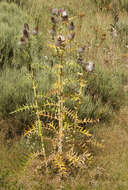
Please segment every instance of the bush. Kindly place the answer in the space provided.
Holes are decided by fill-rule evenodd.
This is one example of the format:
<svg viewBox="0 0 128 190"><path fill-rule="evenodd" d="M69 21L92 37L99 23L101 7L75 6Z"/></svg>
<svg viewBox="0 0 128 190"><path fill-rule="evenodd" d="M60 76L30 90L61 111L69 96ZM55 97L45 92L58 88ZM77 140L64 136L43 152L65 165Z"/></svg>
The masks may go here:
<svg viewBox="0 0 128 190"><path fill-rule="evenodd" d="M14 111L16 109L22 107L22 106L27 104L28 105L32 104L34 100L33 99L33 92L32 85L31 81L28 76L28 72L26 67L22 67L21 70L17 69L9 69L11 68L5 69L0 74L0 89L2 89L1 93L0 94L0 115L2 118L9 117L9 113ZM55 80L55 78L51 71L45 70L44 70L37 71L36 81L37 80L38 82L38 90L40 95L43 94L44 94L50 89L52 85ZM24 120L29 120L28 114L24 113L24 119L22 118Z"/></svg>
<svg viewBox="0 0 128 190"><path fill-rule="evenodd" d="M84 88L83 92L83 96L82 96L80 108L78 110L78 114L80 118L80 119L91 118L95 119L99 118L102 121L108 121L112 116L112 112L115 111L119 110L123 103L125 98L124 93L123 84L125 75L124 77L122 74L122 69L118 68L118 70L114 72L111 72L107 69L100 66L96 66L95 71L92 73L85 73L85 77L84 77L87 84ZM76 106L75 102L68 99L65 105L71 109L72 109Z"/></svg>
<svg viewBox="0 0 128 190"><path fill-rule="evenodd" d="M120 108L121 104L122 104L121 99L122 101L123 91L123 87L122 82L119 75L118 76L119 70L114 72L114 71L111 72L105 68L101 67L97 67L96 70L96 72L94 74L90 75L87 76L88 80L88 84L86 89L85 90L85 94L88 93L95 99L100 98L103 104L109 103L109 104L112 108L116 110L116 109Z"/></svg>
<svg viewBox="0 0 128 190"><path fill-rule="evenodd" d="M19 8L18 8L16 4L10 3L10 4L3 2L1 2L0 5L0 29L1 27L0 34L0 67L11 65L12 61L14 57L15 52L17 48L18 41L18 37L22 30L23 24L29 20L28 16L26 16L25 12L24 12Z"/></svg>
<svg viewBox="0 0 128 190"><path fill-rule="evenodd" d="M120 43L123 43L124 45L128 45L128 25L127 20L124 19L120 21L117 26L118 27L118 31L120 38Z"/></svg>
<svg viewBox="0 0 128 190"><path fill-rule="evenodd" d="M2 90L0 94L0 113L1 117L8 117L10 112L14 111L16 108L24 104L32 102L32 93L31 82L25 77L21 71L15 70L7 69L3 71L2 71L0 75L0 87Z"/></svg>
<svg viewBox="0 0 128 190"><path fill-rule="evenodd" d="M126 10L128 13L128 1L126 0L119 0L121 9Z"/></svg>

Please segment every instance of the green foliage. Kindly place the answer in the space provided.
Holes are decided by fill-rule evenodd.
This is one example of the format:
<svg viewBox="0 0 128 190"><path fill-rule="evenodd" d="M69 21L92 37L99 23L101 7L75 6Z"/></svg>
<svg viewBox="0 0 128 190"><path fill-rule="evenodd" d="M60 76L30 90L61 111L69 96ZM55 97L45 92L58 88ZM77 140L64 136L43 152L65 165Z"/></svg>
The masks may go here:
<svg viewBox="0 0 128 190"><path fill-rule="evenodd" d="M20 107L23 105L29 105L33 103L33 96L32 83L27 73L28 72L26 67L22 67L22 69L21 70L15 69L6 69L0 73L0 87L2 90L0 94L0 103L1 101L0 108L0 115L2 118L7 117L5 118L9 117L10 112L11 112ZM54 73L52 74L51 72L44 69L43 71L37 72L36 80L38 81L38 85L39 87L38 91L40 96L42 93L46 94L47 92L51 87L55 80ZM20 113L18 117L25 121L26 121L28 117L28 122L29 121L31 121L31 116L29 119L28 114L29 116L29 111L26 113ZM23 118L24 116L24 120Z"/></svg>
<svg viewBox="0 0 128 190"><path fill-rule="evenodd" d="M26 14L26 12L20 9L16 4L12 3L9 4L1 1L0 6L0 29L1 27L0 36L0 66L1 68L9 66L16 66L14 67L20 68L24 65L29 65L32 61L36 64L39 60L39 56L41 59L41 55L43 47L43 37L41 33L36 37L34 38L31 34L31 40L30 38L31 43L27 43L23 49L22 45L20 48L20 40L23 35L23 29L24 23L29 23L30 33L32 32L37 25L37 22L35 26L33 20L30 24L30 17Z"/></svg>
<svg viewBox="0 0 128 190"><path fill-rule="evenodd" d="M97 65L94 72L92 73L85 73L84 77L84 81L86 82L85 86L83 89L82 97L80 105L80 108L78 108L78 114L80 119L91 118L95 119L99 118L102 121L108 121L112 116L112 114L113 110L117 111L122 105L123 104L125 100L124 95L123 85L123 81L126 80L125 73L122 69L118 68L115 72L111 72L107 69ZM75 67L75 63L71 66L73 67L70 66L67 72L66 77L71 76L70 81L65 89L65 91L69 93L70 95L69 90L74 94L79 92L79 83L74 83L74 78L76 78L76 76L74 70L78 72L81 70L77 67ZM65 105L70 109L74 109L75 106L76 108L76 103L73 99L67 98Z"/></svg>
<svg viewBox="0 0 128 190"><path fill-rule="evenodd" d="M120 5L121 9L126 10L128 13L128 1L126 0L119 0Z"/></svg>
<svg viewBox="0 0 128 190"><path fill-rule="evenodd" d="M17 5L12 3L10 4L3 2L1 2L0 5L0 29L1 27L0 34L0 67L11 65L12 62L14 57L15 52L17 48L18 43L17 38L20 33L24 23L28 21L28 17L26 16L24 11L17 7Z"/></svg>
<svg viewBox="0 0 128 190"><path fill-rule="evenodd" d="M101 67L98 66L96 69L95 73L91 75L88 75L87 78L85 77L88 82L87 86L85 89L85 94L91 95L91 98L92 96L94 102L97 102L100 97L101 103L102 101L103 106L108 103L111 108L116 110L117 109L122 105L123 97L124 93L123 92L123 87L122 82L118 73L120 72L120 69L114 72L115 71L110 72L108 69Z"/></svg>
<svg viewBox="0 0 128 190"><path fill-rule="evenodd" d="M125 17L123 20L119 21L118 26L117 24L118 31L120 38L120 43L124 44L124 46L128 45L128 27L127 18L125 21Z"/></svg>
<svg viewBox="0 0 128 190"><path fill-rule="evenodd" d="M28 103L32 101L32 91L31 82L26 78L28 77L23 76L24 70L22 73L22 71L7 69L0 73L0 87L2 90L0 96L0 103L1 101L0 108L0 115L4 117L6 116L7 117L10 112L18 107L22 104L24 104Z"/></svg>

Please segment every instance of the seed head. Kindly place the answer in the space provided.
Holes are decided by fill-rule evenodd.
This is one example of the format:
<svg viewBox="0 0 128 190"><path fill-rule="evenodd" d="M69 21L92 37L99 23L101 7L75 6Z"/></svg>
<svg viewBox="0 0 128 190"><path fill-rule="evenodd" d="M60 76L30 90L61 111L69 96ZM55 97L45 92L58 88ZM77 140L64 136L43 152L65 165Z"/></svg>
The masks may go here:
<svg viewBox="0 0 128 190"><path fill-rule="evenodd" d="M68 29L72 31L73 30L75 29L74 23L72 22L68 25Z"/></svg>
<svg viewBox="0 0 128 190"><path fill-rule="evenodd" d="M70 41L72 41L73 40L75 36L75 32L71 32L67 35L67 39Z"/></svg>
<svg viewBox="0 0 128 190"><path fill-rule="evenodd" d="M61 46L65 40L65 37L61 35L58 35L55 41L55 45L57 46Z"/></svg>
<svg viewBox="0 0 128 190"><path fill-rule="evenodd" d="M26 43L26 39L23 37L21 37L19 43L17 44L21 45L25 45Z"/></svg>
<svg viewBox="0 0 128 190"><path fill-rule="evenodd" d="M27 29L24 29L23 32L23 36L28 39L29 37L29 33Z"/></svg>
<svg viewBox="0 0 128 190"><path fill-rule="evenodd" d="M92 61L88 61L90 62L84 63L82 67L84 68L82 69L88 72L92 72L93 71L95 66L93 62Z"/></svg>
<svg viewBox="0 0 128 190"><path fill-rule="evenodd" d="M78 57L77 59L77 63L81 65L82 63L83 65L83 58L82 57Z"/></svg>
<svg viewBox="0 0 128 190"><path fill-rule="evenodd" d="M81 47L80 46L77 50L78 53L83 53L85 49L85 46Z"/></svg>
<svg viewBox="0 0 128 190"><path fill-rule="evenodd" d="M66 11L62 11L61 16L62 17L62 21L68 21L68 15Z"/></svg>
<svg viewBox="0 0 128 190"><path fill-rule="evenodd" d="M57 37L60 41L64 42L65 41L65 37L62 35L58 35Z"/></svg>
<svg viewBox="0 0 128 190"><path fill-rule="evenodd" d="M57 24L58 23L58 19L55 17L51 17L51 20L53 24Z"/></svg>
<svg viewBox="0 0 128 190"><path fill-rule="evenodd" d="M111 31L112 38L117 38L118 34L117 35L117 30L114 28L112 32Z"/></svg>
<svg viewBox="0 0 128 190"><path fill-rule="evenodd" d="M26 22L24 25L24 30L25 28L28 32L29 30L29 26Z"/></svg>
<svg viewBox="0 0 128 190"><path fill-rule="evenodd" d="M32 32L33 35L37 35L38 33L38 25L37 28L36 26Z"/></svg>
<svg viewBox="0 0 128 190"><path fill-rule="evenodd" d="M51 11L52 14L58 16L59 11L58 10L57 8L52 8Z"/></svg>
<svg viewBox="0 0 128 190"><path fill-rule="evenodd" d="M63 9L61 8L60 7L59 12L62 16Z"/></svg>

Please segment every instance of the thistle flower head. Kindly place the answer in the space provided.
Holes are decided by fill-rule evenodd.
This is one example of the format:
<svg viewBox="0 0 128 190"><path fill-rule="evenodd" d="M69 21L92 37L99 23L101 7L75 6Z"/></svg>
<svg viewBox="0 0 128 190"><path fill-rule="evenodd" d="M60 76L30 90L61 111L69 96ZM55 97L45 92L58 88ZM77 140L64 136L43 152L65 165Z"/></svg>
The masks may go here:
<svg viewBox="0 0 128 190"><path fill-rule="evenodd" d="M55 17L51 17L51 20L53 24L57 24L58 23L58 19Z"/></svg>
<svg viewBox="0 0 128 190"><path fill-rule="evenodd" d="M79 53L83 53L85 49L85 46L81 46L83 47L78 47L77 52Z"/></svg>
<svg viewBox="0 0 128 190"><path fill-rule="evenodd" d="M75 36L75 32L71 32L67 35L67 39L70 41L72 41L73 40Z"/></svg>
<svg viewBox="0 0 128 190"><path fill-rule="evenodd" d="M38 33L38 25L37 28L36 26L32 32L33 35L37 35Z"/></svg>
<svg viewBox="0 0 128 190"><path fill-rule="evenodd" d="M72 22L68 25L68 29L72 31L73 30L75 29L74 23Z"/></svg>
<svg viewBox="0 0 128 190"><path fill-rule="evenodd" d="M62 21L68 21L68 15L66 11L62 11L61 16L62 17Z"/></svg>
<svg viewBox="0 0 128 190"><path fill-rule="evenodd" d="M55 45L57 46L61 46L65 40L65 37L61 35L58 35L55 41Z"/></svg>
<svg viewBox="0 0 128 190"><path fill-rule="evenodd" d="M59 11L58 10L57 8L52 8L51 11L52 14L58 16Z"/></svg>
<svg viewBox="0 0 128 190"><path fill-rule="evenodd" d="M63 10L61 7L59 10L58 10L61 15L63 11Z"/></svg>
<svg viewBox="0 0 128 190"><path fill-rule="evenodd" d="M77 60L78 65L79 64L83 64L83 58L82 57L78 57Z"/></svg>
<svg viewBox="0 0 128 190"><path fill-rule="evenodd" d="M23 36L28 39L29 37L29 33L27 29L24 29L23 32Z"/></svg>
<svg viewBox="0 0 128 190"><path fill-rule="evenodd" d="M65 41L65 37L62 35L58 35L57 37L60 41L64 42Z"/></svg>
<svg viewBox="0 0 128 190"><path fill-rule="evenodd" d="M23 37L21 37L19 43L17 44L21 45L25 45L26 43L26 39Z"/></svg>
<svg viewBox="0 0 128 190"><path fill-rule="evenodd" d="M29 31L29 25L26 23L24 23L24 29L27 29L25 30Z"/></svg>
<svg viewBox="0 0 128 190"><path fill-rule="evenodd" d="M63 11L62 13L62 17L67 17L68 16L66 11Z"/></svg>
<svg viewBox="0 0 128 190"><path fill-rule="evenodd" d="M91 61L88 62L83 65L83 69L88 72L92 72L93 71L95 66L93 62Z"/></svg>

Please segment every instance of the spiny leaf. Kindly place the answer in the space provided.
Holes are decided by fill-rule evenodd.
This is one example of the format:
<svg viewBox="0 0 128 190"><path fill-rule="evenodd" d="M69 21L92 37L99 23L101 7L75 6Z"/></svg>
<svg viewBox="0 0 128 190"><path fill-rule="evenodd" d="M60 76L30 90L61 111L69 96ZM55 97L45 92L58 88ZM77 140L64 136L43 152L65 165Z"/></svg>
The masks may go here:
<svg viewBox="0 0 128 190"><path fill-rule="evenodd" d="M58 117L57 116L53 116L47 113L46 110L42 110L41 112L40 110L40 114L39 112L40 116L48 117L50 119L58 120Z"/></svg>
<svg viewBox="0 0 128 190"><path fill-rule="evenodd" d="M67 116L73 119L75 119L73 120L77 122L78 120L77 113L73 110L67 109L69 108L64 107L64 111Z"/></svg>
<svg viewBox="0 0 128 190"><path fill-rule="evenodd" d="M18 113L16 112L21 112L33 109L34 109L38 108L36 106L31 104L32 105L24 105L21 107L10 113L11 114Z"/></svg>
<svg viewBox="0 0 128 190"><path fill-rule="evenodd" d="M36 127L34 126L36 125L32 125L31 129L29 126L28 130L25 130L24 136L28 136L32 134L32 133L36 133L37 131Z"/></svg>
<svg viewBox="0 0 128 190"><path fill-rule="evenodd" d="M47 93L47 96L51 96L52 95L58 94L59 91L57 84L56 84L56 87L54 89L51 90ZM57 87L57 88L56 87Z"/></svg>

